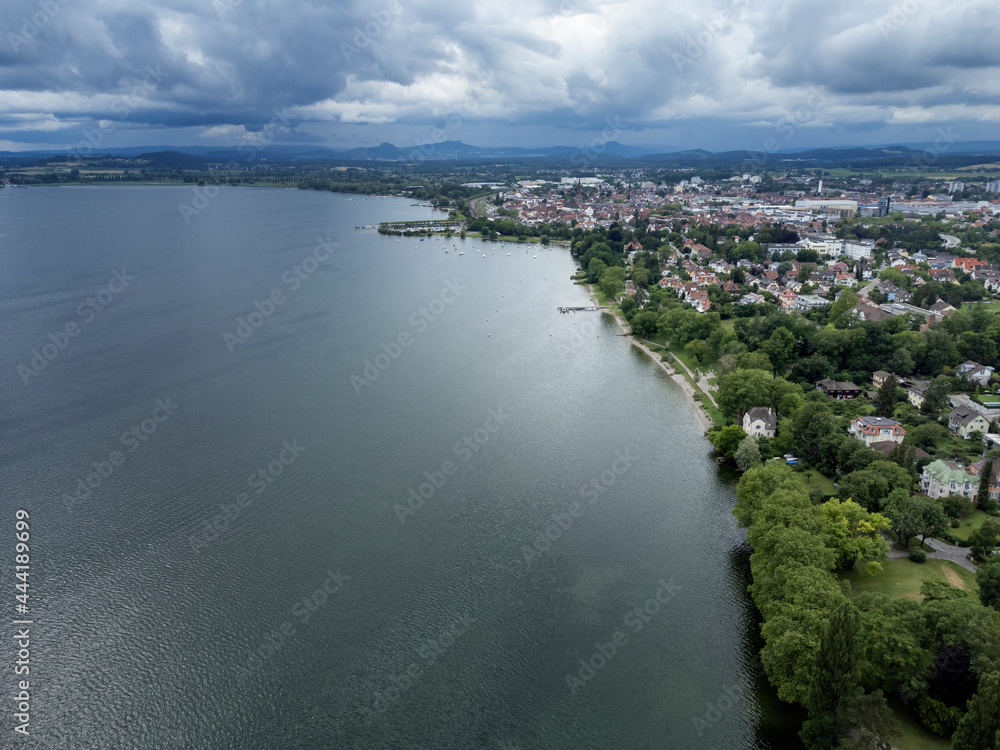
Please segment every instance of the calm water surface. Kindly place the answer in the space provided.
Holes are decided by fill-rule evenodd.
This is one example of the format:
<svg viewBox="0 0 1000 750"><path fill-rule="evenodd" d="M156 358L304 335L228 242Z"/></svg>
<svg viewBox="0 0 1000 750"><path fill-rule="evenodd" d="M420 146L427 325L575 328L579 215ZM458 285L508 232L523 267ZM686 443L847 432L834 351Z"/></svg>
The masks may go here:
<svg viewBox="0 0 1000 750"><path fill-rule="evenodd" d="M225 188L186 224L178 207L193 198L191 188L6 188L0 201L0 508L11 527L16 507L31 513L32 748L776 748L791 747L783 715L753 662L758 633L729 483L711 459L692 405L677 387L594 312L560 316L556 305L587 304L567 250L503 246L477 240L388 238L354 226L442 215L404 201L271 189ZM12 579L12 555L4 551L3 580ZM724 708L705 722L707 701ZM0 654L10 664L10 640Z"/></svg>

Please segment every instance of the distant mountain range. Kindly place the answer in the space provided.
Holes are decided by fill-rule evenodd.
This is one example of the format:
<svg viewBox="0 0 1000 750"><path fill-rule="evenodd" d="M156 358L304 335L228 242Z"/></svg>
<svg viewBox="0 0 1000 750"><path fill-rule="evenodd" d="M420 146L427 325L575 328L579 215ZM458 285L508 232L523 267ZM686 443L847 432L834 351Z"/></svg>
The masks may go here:
<svg viewBox="0 0 1000 750"><path fill-rule="evenodd" d="M770 153L747 150L716 152L699 149L667 152L627 145L613 141L589 147L557 146L542 148L500 147L477 147L458 141L445 141L402 148L386 141L377 146L338 150L312 145L272 145L261 148L253 154L258 159L284 163L326 161L362 163L371 162L401 162L453 160L476 161L502 159L568 160L581 166L592 162L620 161L690 163L694 166L739 162L756 163L805 162L828 163L916 158L929 151L942 157L1000 156L1000 141L947 142L865 147L838 147L776 150ZM144 146L137 147L100 149L94 155L126 157L142 157L157 165L182 169L193 169L212 163L243 162L248 160L248 154L237 147L223 148L207 146ZM7 162L33 162L65 156L69 150L56 151L0 152L0 160Z"/></svg>

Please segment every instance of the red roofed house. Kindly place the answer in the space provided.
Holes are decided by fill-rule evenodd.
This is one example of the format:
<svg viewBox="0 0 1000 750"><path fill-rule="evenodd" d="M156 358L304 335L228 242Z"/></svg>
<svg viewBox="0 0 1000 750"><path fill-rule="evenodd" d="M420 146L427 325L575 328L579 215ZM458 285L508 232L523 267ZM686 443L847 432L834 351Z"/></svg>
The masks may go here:
<svg viewBox="0 0 1000 750"><path fill-rule="evenodd" d="M887 442L902 443L907 433L900 423L892 419L881 417L860 417L852 420L849 430L850 434L867 445L877 442Z"/></svg>

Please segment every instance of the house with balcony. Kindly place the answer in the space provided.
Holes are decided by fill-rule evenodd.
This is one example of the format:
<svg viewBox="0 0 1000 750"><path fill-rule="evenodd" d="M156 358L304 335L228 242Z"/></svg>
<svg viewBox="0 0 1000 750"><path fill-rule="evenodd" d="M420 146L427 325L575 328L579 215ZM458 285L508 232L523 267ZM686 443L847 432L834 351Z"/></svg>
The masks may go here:
<svg viewBox="0 0 1000 750"><path fill-rule="evenodd" d="M974 498L978 490L979 477L967 471L963 465L953 461L945 461L939 459L925 466L921 478L921 491L932 499L951 495L960 495L970 499Z"/></svg>
<svg viewBox="0 0 1000 750"><path fill-rule="evenodd" d="M984 436L989 430L989 421L983 414L969 407L959 406L950 412L948 418L949 430L954 434L968 440L974 431Z"/></svg>
<svg viewBox="0 0 1000 750"><path fill-rule="evenodd" d="M863 395L863 390L853 383L848 381L840 382L828 378L818 382L816 385L818 390L820 390L829 397L839 399L853 399Z"/></svg>
<svg viewBox="0 0 1000 750"><path fill-rule="evenodd" d="M874 443L885 442L902 443L907 432L900 423L892 419L881 417L860 417L852 420L849 432L853 437L870 447Z"/></svg>

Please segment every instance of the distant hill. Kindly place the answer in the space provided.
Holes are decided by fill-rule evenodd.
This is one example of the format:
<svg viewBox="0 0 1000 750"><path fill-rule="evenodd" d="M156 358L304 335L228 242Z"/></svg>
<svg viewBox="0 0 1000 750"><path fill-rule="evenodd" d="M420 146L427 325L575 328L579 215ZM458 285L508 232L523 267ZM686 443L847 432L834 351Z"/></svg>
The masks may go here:
<svg viewBox="0 0 1000 750"><path fill-rule="evenodd" d="M281 163L324 162L404 162L450 160L476 161L480 160L517 159L579 163L578 155L588 162L629 162L638 164L661 163L710 167L719 167L747 163L749 168L755 165L804 162L818 164L852 164L858 162L881 162L888 166L895 160L914 158L931 150L940 164L960 165L977 163L977 159L1000 155L1000 141L982 141L963 143L898 144L869 147L837 147L784 149L771 152L744 150L712 152L700 148L665 152L625 145L615 141L578 146L524 147L479 147L452 140L406 147L384 142L376 146L337 150L312 144L279 144L262 147L252 152L255 159ZM95 151L94 155L147 159L159 166L181 169L196 169L207 163L245 162L250 159L246 147L226 146L158 146L111 148ZM0 152L0 161L7 163L30 163L66 156L67 150Z"/></svg>

